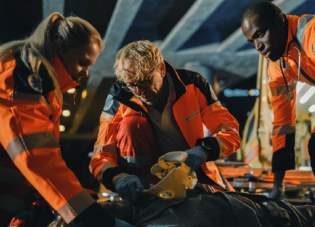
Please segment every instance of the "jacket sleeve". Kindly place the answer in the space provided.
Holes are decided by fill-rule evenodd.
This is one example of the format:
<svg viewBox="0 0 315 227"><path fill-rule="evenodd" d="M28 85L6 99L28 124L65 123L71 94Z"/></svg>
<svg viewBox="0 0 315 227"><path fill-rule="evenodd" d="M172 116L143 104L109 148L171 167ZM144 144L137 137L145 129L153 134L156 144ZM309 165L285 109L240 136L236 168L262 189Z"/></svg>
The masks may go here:
<svg viewBox="0 0 315 227"><path fill-rule="evenodd" d="M289 169L295 168L294 153L295 130L296 114L296 82L288 81L288 85L291 92L292 100L289 100L285 97L289 95L288 94L287 86L283 77L280 67L280 61L274 62L270 61L268 69L268 74L270 78L269 86L271 91L272 96L271 101L273 108L274 117L273 126L272 142L273 148L273 153L272 168L273 172L285 171ZM286 75L286 68L284 64L283 71L284 75Z"/></svg>
<svg viewBox="0 0 315 227"><path fill-rule="evenodd" d="M115 83L110 90L105 103L102 113L100 117L100 124L98 136L97 140L94 147L94 154L91 160L90 165L90 169L95 178L101 182L106 188L112 191L115 191L115 188L112 182L112 178L116 175L120 173L124 172L122 168L118 166L118 156L116 147L116 143L117 127L122 119L122 115L124 106L117 101L113 99L115 91Z"/></svg>
<svg viewBox="0 0 315 227"><path fill-rule="evenodd" d="M199 100L200 110L203 123L210 132L211 133L210 138L215 140L215 142L218 146L218 153L224 153L224 158L232 154L237 151L240 147L241 141L239 134L239 125L236 119L230 114L226 108L222 107L216 96L213 91L211 86L204 78L197 74L195 81L195 92Z"/></svg>
<svg viewBox="0 0 315 227"><path fill-rule="evenodd" d="M88 221L91 217L85 215L92 213L101 213L105 216L101 218L93 216L98 221L106 217L109 223L113 226L115 221L108 215L96 204L94 200L81 186L78 180L70 169L68 169L60 154L60 148L58 142L52 133L55 127L49 118L50 114L50 107L42 94L38 92L41 85L39 79L35 84L31 79L37 79L29 77L33 74L26 74L26 80L11 75L18 72L9 69L2 73L0 92L0 142L14 163L25 177L32 185L61 216L67 223L71 223L75 226L88 226ZM33 86L37 91L32 90L27 84L33 83ZM78 220L82 221L80 225L75 224ZM25 74L22 73L19 75L24 78ZM14 77L19 79L14 81Z"/></svg>
<svg viewBox="0 0 315 227"><path fill-rule="evenodd" d="M304 15L300 18L296 32L296 36L298 40L298 41L301 45L301 48L305 50L306 55L314 61L315 61L315 16L311 14L307 15Z"/></svg>

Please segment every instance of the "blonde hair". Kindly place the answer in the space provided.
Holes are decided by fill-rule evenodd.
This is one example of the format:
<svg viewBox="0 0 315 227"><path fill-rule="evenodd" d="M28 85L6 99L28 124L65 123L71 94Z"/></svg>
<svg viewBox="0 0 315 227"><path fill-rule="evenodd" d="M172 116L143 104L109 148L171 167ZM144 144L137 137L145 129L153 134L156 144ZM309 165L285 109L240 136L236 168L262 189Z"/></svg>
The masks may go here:
<svg viewBox="0 0 315 227"><path fill-rule="evenodd" d="M139 41L133 42L127 45L120 49L116 57L114 68L116 76L118 81L123 81L124 69L124 65L126 61L130 62L136 73L133 79L141 80L145 80L144 76L148 73L153 69L158 70L160 66L163 62L163 58L161 53L159 49L156 45L146 39L145 41Z"/></svg>
<svg viewBox="0 0 315 227"><path fill-rule="evenodd" d="M66 51L72 48L92 42L96 42L101 50L104 48L101 37L95 28L88 22L78 17L64 17L58 13L53 13L42 21L30 36L24 40L12 41L1 46L0 47L0 61L4 60L18 52L21 52L21 58L25 63L29 62L33 72L38 76L40 64L43 64L54 81L56 89L60 91L59 86L56 80L57 76L52 66L52 62L53 54L52 45L54 41L60 41L62 50Z"/></svg>

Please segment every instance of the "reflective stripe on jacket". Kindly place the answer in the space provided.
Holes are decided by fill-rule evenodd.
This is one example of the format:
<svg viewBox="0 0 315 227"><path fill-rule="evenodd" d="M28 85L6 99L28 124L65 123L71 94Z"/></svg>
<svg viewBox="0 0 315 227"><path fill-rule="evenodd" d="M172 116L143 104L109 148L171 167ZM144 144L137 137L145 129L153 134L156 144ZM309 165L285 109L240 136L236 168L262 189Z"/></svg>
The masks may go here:
<svg viewBox="0 0 315 227"><path fill-rule="evenodd" d="M6 219L11 218L17 213L26 208L34 201L37 190L46 200L63 218L68 223L95 201L82 187L72 171L68 169L60 154L59 139L59 120L62 109L62 94L58 96L52 79L45 68L41 65L38 76L32 72L29 63L25 64L22 60L19 53L0 62L0 123L1 127L0 136L0 209L6 211ZM53 61L53 66L58 76L58 82L62 92L79 85L72 80L58 57L54 56ZM0 223L5 224L0 217Z"/></svg>
<svg viewBox="0 0 315 227"><path fill-rule="evenodd" d="M226 157L235 152L240 146L241 140L238 133L239 125L236 119L222 106L215 96L209 83L201 76L197 73L185 70L175 70L169 63L165 62L167 71L170 72L174 84L176 95L176 99L173 108L173 113L176 121L186 141L191 148L195 146L197 139L204 137L203 132L203 124L211 132L211 136L217 139L221 151L223 151ZM126 92L122 89L120 89L121 83L116 82L110 90L102 113L100 119L101 124L99 130L98 138L94 150L94 155L91 161L91 169L94 176L102 182L104 172L110 168L118 167L118 154L107 151L105 146L112 143L116 142L117 126L124 116L139 114L141 110L145 115L146 109L142 102L131 93ZM207 175L209 177L224 188L224 183L214 162L210 161L202 164L202 168ZM132 108L122 103L125 100L130 100L137 106ZM116 97L123 97L119 103ZM137 107L141 107L142 109L133 110ZM135 156L131 153L130 156Z"/></svg>
<svg viewBox="0 0 315 227"><path fill-rule="evenodd" d="M294 139L296 119L296 87L298 79L298 67L299 59L298 50L300 45L301 55L300 73L299 77L300 81L311 85L315 85L315 22L314 15L302 15L301 17L289 15L286 15L288 22L288 33L287 46L283 56L277 61L269 63L268 72L270 79L269 85L272 93L272 101L274 115L273 128L273 138L272 136L273 150L274 154L278 151L279 154L285 152L294 153L294 140L290 142L292 136ZM281 71L280 63L292 94L293 99L291 101L286 99L287 87ZM296 40L290 44L290 48L289 44L292 40Z"/></svg>

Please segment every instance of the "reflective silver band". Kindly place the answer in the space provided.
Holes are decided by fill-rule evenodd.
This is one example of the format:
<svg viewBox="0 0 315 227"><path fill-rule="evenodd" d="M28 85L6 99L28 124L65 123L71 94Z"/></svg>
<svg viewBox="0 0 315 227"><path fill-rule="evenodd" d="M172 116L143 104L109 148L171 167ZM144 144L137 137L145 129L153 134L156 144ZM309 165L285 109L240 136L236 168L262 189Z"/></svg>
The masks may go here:
<svg viewBox="0 0 315 227"><path fill-rule="evenodd" d="M151 155L139 155L141 156L132 157L128 157L126 156L121 158L124 158L128 163L128 167L140 167L144 165L151 165Z"/></svg>
<svg viewBox="0 0 315 227"><path fill-rule="evenodd" d="M222 137L220 136L214 136L214 138L216 138L218 142L220 149L220 154L221 154L225 152L225 146L222 140Z"/></svg>
<svg viewBox="0 0 315 227"><path fill-rule="evenodd" d="M97 146L94 146L93 155L94 155L102 151L102 147L104 146L95 145Z"/></svg>
<svg viewBox="0 0 315 227"><path fill-rule="evenodd" d="M101 115L101 117L105 118L112 121L114 119L114 115L112 115L108 113L103 111Z"/></svg>
<svg viewBox="0 0 315 227"><path fill-rule="evenodd" d="M293 124L289 124L285 125L275 126L273 128L273 135L283 135L288 134L295 133L296 126L295 123Z"/></svg>
<svg viewBox="0 0 315 227"><path fill-rule="evenodd" d="M286 94L288 91L286 85L283 85L275 87L270 87L271 92L272 96L278 96L284 94ZM292 90L296 89L297 82L292 82L294 83L289 83L288 85L290 89L290 91L294 91Z"/></svg>
<svg viewBox="0 0 315 227"><path fill-rule="evenodd" d="M109 144L108 144L104 146L98 145L94 146L93 155L94 155L100 152L107 152L115 154L117 154L116 146L116 142L114 142Z"/></svg>
<svg viewBox="0 0 315 227"><path fill-rule="evenodd" d="M55 138L51 133L46 131L47 132L42 132L30 134L23 135L22 137L17 137L10 141L6 149L6 150L13 161L14 163L15 158L19 155L25 151L34 149L43 148L59 148L59 144Z"/></svg>
<svg viewBox="0 0 315 227"><path fill-rule="evenodd" d="M83 190L72 198L65 204L57 210L57 211L64 220L68 223L70 222L83 211L95 202L95 200L84 190Z"/></svg>
<svg viewBox="0 0 315 227"><path fill-rule="evenodd" d="M107 162L105 163L104 164L99 171L99 181L102 182L103 173L109 168L116 167L118 167L113 165L109 162Z"/></svg>
<svg viewBox="0 0 315 227"><path fill-rule="evenodd" d="M307 23L313 19L315 17L312 15L309 15L305 16L299 21L298 26L296 31L296 35L299 45L300 43L301 48L303 48L303 39L305 30Z"/></svg>
<svg viewBox="0 0 315 227"><path fill-rule="evenodd" d="M38 101L43 102L46 106L49 112L51 111L50 108L50 106L43 95L37 94L32 94L21 92L14 91L13 95L13 99L24 100L34 101Z"/></svg>
<svg viewBox="0 0 315 227"><path fill-rule="evenodd" d="M238 135L238 131L234 128L233 128L229 125L226 123L224 123L222 124L215 129L212 133L213 134L215 134L221 131L230 131L234 130Z"/></svg>
<svg viewBox="0 0 315 227"><path fill-rule="evenodd" d="M10 141L6 149L6 150L8 154L14 163L16 157L25 151L27 151L27 149L25 145L21 139L22 138L18 137Z"/></svg>

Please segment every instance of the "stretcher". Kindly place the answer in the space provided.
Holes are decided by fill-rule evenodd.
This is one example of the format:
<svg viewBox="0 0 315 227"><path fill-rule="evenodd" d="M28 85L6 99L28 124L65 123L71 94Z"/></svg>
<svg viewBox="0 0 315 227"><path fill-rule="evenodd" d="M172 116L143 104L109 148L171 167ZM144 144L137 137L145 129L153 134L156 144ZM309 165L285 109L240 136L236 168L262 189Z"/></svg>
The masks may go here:
<svg viewBox="0 0 315 227"><path fill-rule="evenodd" d="M273 185L273 174L270 168L252 168L250 164L243 162L231 162L217 161L216 164L222 174L229 182L233 186L236 191L243 192L253 193L258 194L264 194L268 196L272 189ZM304 204L315 203L315 179L314 175L312 171L290 170L286 172L284 181L285 187L285 200L297 204Z"/></svg>

